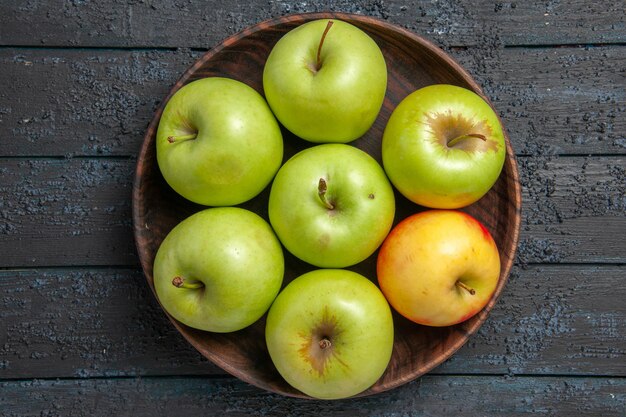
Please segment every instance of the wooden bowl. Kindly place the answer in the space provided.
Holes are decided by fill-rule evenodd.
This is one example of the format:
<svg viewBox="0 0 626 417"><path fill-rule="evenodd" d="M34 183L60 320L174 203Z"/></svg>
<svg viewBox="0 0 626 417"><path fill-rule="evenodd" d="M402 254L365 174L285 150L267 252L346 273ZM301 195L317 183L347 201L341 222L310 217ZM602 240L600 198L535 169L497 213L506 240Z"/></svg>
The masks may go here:
<svg viewBox="0 0 626 417"><path fill-rule="evenodd" d="M382 109L373 127L361 138L351 143L381 161L381 139L385 125L392 111L403 98L415 90L430 84L445 83L466 87L484 97L479 86L464 69L436 46L411 32L374 18L340 13L310 13L277 18L257 24L227 39L206 53L184 73L161 104L148 127L137 163L133 194L133 211L134 231L139 257L148 282L154 293L152 267L158 247L168 232L183 219L204 208L180 197L167 185L160 173L156 159L155 136L162 110L170 97L185 84L200 78L214 76L230 77L246 83L263 95L262 72L267 57L274 44L288 31L308 21L323 18L333 18L347 21L367 32L380 46L388 66L388 88ZM519 230L521 197L515 158L507 136L507 156L503 171L496 184L483 199L463 210L479 219L491 232L500 250L501 274L495 294L483 311L464 323L450 327L436 328L417 325L394 313L395 337L392 359L385 373L376 384L360 395L368 395L392 389L427 373L452 355L484 322L507 281L516 251ZM246 329L232 333L220 334L192 329L169 317L175 327L202 355L229 373L251 384L273 392L296 397L307 397L288 385L276 371L267 352L264 336L265 317ZM285 252L286 262L285 285L299 275L315 268ZM423 209L396 193L397 207L395 223L410 215ZM283 130L285 146L285 160L300 150L312 145ZM257 213L267 220L268 188L257 197L241 206ZM376 253L365 261L351 268L376 282Z"/></svg>

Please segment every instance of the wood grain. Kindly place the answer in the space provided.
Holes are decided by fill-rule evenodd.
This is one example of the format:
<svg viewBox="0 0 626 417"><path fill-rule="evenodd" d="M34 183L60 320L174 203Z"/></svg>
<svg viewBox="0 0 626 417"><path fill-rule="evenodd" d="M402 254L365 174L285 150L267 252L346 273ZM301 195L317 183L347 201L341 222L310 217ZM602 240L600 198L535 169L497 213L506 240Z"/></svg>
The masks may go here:
<svg viewBox="0 0 626 417"><path fill-rule="evenodd" d="M125 158L0 159L0 249L3 267L22 267L96 265L138 265L133 239L130 197L135 160ZM626 244L622 238L626 227L626 202L623 198L626 188L625 157L562 157L542 155L530 157L519 157L523 207L518 261L524 264L543 263L626 263Z"/></svg>
<svg viewBox="0 0 626 417"><path fill-rule="evenodd" d="M574 154L587 155L596 153L611 154L626 154L626 90L624 86L624 62L626 58L626 48L620 46L612 47L589 47L580 46L553 48L520 48L485 50L479 47L458 50L452 55L473 74L499 111L507 128L517 155L536 155Z"/></svg>
<svg viewBox="0 0 626 417"><path fill-rule="evenodd" d="M524 197L525 205L519 256L521 264L529 262L580 262L579 254L585 253L584 262L623 262L626 251L626 242L620 237L626 235L626 158L620 157L555 158L543 156L520 159L522 187L525 191Z"/></svg>
<svg viewBox="0 0 626 417"><path fill-rule="evenodd" d="M141 417L180 415L190 416L222 415L245 416L315 417L326 414L339 417L376 416L380 417L462 415L501 417L543 415L554 417L622 417L626 409L626 380L618 378L587 378L567 379L551 377L451 376L425 376L419 380L397 389L374 397L333 401L305 401L271 395L234 379L214 378L151 378L72 380L45 380L0 382L0 401L13 415L26 416L55 415L130 415Z"/></svg>
<svg viewBox="0 0 626 417"><path fill-rule="evenodd" d="M155 109L176 79L201 54L189 51L139 51L15 49L0 49L0 81L5 86L0 93L0 125L3 129L0 154L7 156L74 156L79 155L102 156L135 156L148 123Z"/></svg>
<svg viewBox="0 0 626 417"><path fill-rule="evenodd" d="M0 95L0 156L133 156L137 154L143 135L155 109L181 74L202 53L188 50L164 51L140 50L38 49L9 48L0 50L0 81L4 86ZM494 48L487 51L480 46L447 51L469 71L497 108L510 136L514 150L518 155L591 154L626 154L626 91L621 70L626 59L626 48L617 46L602 47L542 48Z"/></svg>
<svg viewBox="0 0 626 417"><path fill-rule="evenodd" d="M170 324L151 293L141 272L136 269L71 268L63 269L0 270L0 378L13 379L53 378L73 378L175 375L225 375L223 371L206 360L182 338ZM615 283L626 274L625 266L565 265L556 264L514 268L506 288L484 325L456 355L431 372L438 375L479 374L510 374L589 376L626 376L626 307L622 301L626 296L626 287Z"/></svg>
<svg viewBox="0 0 626 417"><path fill-rule="evenodd" d="M0 190L0 215L2 219L0 226L0 251L3 251L2 266L71 265L133 265L137 264L135 247L132 238L131 199L133 160L61 159L6 159L1 161Z"/></svg>
<svg viewBox="0 0 626 417"><path fill-rule="evenodd" d="M434 2L411 0L401 2L361 0L314 0L296 4L288 0L252 1L237 0L228 2L193 0L182 3L159 0L144 2L105 1L101 2L66 2L56 0L44 2L1 2L0 7L0 41L8 45L125 47L130 46L207 48L220 42L224 37L263 20L291 13L337 11L374 16L405 27L445 45L479 45L489 41L508 45L575 44L622 42L626 40L625 21L622 4L618 2L591 2L583 0L573 0L554 2L537 1L446 0Z"/></svg>

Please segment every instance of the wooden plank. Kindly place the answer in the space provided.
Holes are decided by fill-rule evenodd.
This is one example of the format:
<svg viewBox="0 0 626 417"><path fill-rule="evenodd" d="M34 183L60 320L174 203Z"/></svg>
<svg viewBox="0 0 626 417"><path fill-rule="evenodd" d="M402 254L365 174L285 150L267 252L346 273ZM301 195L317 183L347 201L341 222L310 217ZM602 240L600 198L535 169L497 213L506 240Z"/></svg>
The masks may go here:
<svg viewBox="0 0 626 417"><path fill-rule="evenodd" d="M156 106L185 69L200 53L187 50L171 51L4 49L0 52L0 83L5 86L0 93L0 150L0 156L135 155ZM480 47L450 51L484 88L501 115L517 154L541 155L548 154L626 154L626 91L622 72L626 54L626 47L611 47L540 49L524 48L500 49L488 53Z"/></svg>
<svg viewBox="0 0 626 417"><path fill-rule="evenodd" d="M624 42L626 31L626 21L623 4L577 0L549 2L535 0L494 2L465 0L467 1L446 1L432 3L436 7L425 10L423 2L414 1L421 15L425 12L430 27L425 33L437 41L447 45L483 45L487 44L522 45L561 45ZM420 30L419 26L408 24L408 28L415 27ZM418 22L422 21L418 16Z"/></svg>
<svg viewBox="0 0 626 417"><path fill-rule="evenodd" d="M0 271L0 379L29 379L33 378L174 375L212 375L225 373L201 357L174 329L163 314L140 271L132 269L74 269L12 270ZM626 304L626 287L618 283L626 274L626 266L586 266L535 265L526 269L515 268L502 296L479 332L447 362L434 370L433 374L540 374L626 376Z"/></svg>
<svg viewBox="0 0 626 417"><path fill-rule="evenodd" d="M136 2L130 3L115 1L87 2L63 2L57 0L45 2L4 2L0 6L0 41L5 45L123 46L180 47L209 48L235 32L266 19L286 14L330 10L374 16L405 27L445 45L471 45L503 43L507 45L578 44L622 42L626 41L623 4L619 2L591 2L583 0L570 0L561 2L521 1L492 2L487 0L475 1L447 1L427 2L412 0L403 2L320 0L297 3L285 0L249 1L238 0L226 2L193 0L182 3L164 1Z"/></svg>
<svg viewBox="0 0 626 417"><path fill-rule="evenodd" d="M523 188L522 199L523 214L518 255L518 261L522 263L535 262L608 262L625 263L626 243L622 238L626 233L626 157L615 157L556 158L545 157L518 158L521 184Z"/></svg>
<svg viewBox="0 0 626 417"><path fill-rule="evenodd" d="M135 161L131 159L90 158L30 159L0 159L0 220L0 251L3 255L0 267L88 265L137 265L131 225L131 190ZM554 262L626 262L626 244L622 238L626 233L626 201L624 195L626 188L625 157L519 157L523 196L523 218L518 258L521 263Z"/></svg>
<svg viewBox="0 0 626 417"><path fill-rule="evenodd" d="M624 63L626 59L626 46L613 47L531 48L516 48L491 51L485 51L480 47L452 52L453 56L474 76L499 112L517 154L532 155L576 154L587 155L596 153L611 154L626 154L626 85L624 75Z"/></svg>
<svg viewBox="0 0 626 417"><path fill-rule="evenodd" d="M626 376L626 303L626 290L618 282L626 276L626 267L586 265L582 266L535 265L524 268L514 268L502 296L488 319L475 336L454 356L436 371L443 373L466 373L555 374L615 375ZM466 367L466 363L475 361L481 365Z"/></svg>
<svg viewBox="0 0 626 417"><path fill-rule="evenodd" d="M74 155L133 155L137 153L146 128L155 109L174 83L199 54L188 50L170 51L141 51L14 49L0 50L0 81L4 87L0 93L0 122L1 134L0 155L10 156L25 155L67 156Z"/></svg>
<svg viewBox="0 0 626 417"><path fill-rule="evenodd" d="M69 265L137 265L136 252L132 236L131 195L134 161L127 160L77 159L9 159L0 161L0 214L2 266Z"/></svg>
<svg viewBox="0 0 626 417"><path fill-rule="evenodd" d="M176 331L164 315L140 271L129 269L95 269L0 271L0 369L0 379L34 376L41 377L73 377L174 374L195 372L200 374L223 373L199 355Z"/></svg>
<svg viewBox="0 0 626 417"><path fill-rule="evenodd" d="M422 416L454 415L499 416L523 416L539 414L557 417L584 416L622 417L626 411L626 380L615 378L583 378L567 379L553 378L478 376L429 376L390 391L370 397L332 401L308 401L272 395L234 379L186 378L139 378L129 379L20 381L0 383L0 402L6 415L32 416L47 415L99 415L166 416L171 415L202 416L208 415L301 417L327 415L343 417L362 416L390 417L403 415Z"/></svg>

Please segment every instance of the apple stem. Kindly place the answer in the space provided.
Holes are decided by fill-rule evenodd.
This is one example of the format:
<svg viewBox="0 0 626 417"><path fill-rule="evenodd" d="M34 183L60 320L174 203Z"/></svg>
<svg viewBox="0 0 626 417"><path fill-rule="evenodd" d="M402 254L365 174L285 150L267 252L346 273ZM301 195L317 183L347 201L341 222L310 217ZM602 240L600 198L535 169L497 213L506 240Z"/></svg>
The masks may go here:
<svg viewBox="0 0 626 417"><path fill-rule="evenodd" d="M471 294L471 295L475 295L476 291L472 288L468 286L462 282L457 280L456 285L462 288Z"/></svg>
<svg viewBox="0 0 626 417"><path fill-rule="evenodd" d="M198 281L190 283L186 282L185 281L182 277L178 276L177 276L172 279L172 284L178 288L193 289L198 289L204 287L203 283Z"/></svg>
<svg viewBox="0 0 626 417"><path fill-rule="evenodd" d="M325 29L322 35L318 48L317 53L317 57L315 71L319 71L322 65L321 58L321 49L328 32L333 24L333 20L329 20Z"/></svg>
<svg viewBox="0 0 626 417"><path fill-rule="evenodd" d="M327 184L323 177L319 179L318 188L318 195L320 199L325 206L327 208L330 210L334 210L334 205L327 200L326 197L327 188Z"/></svg>
<svg viewBox="0 0 626 417"><path fill-rule="evenodd" d="M182 142L184 141L196 139L197 135L197 133L193 133L191 134L175 136L168 136L168 141L169 143Z"/></svg>
<svg viewBox="0 0 626 417"><path fill-rule="evenodd" d="M324 350L330 347L331 347L332 343L331 342L328 338L324 337L319 341L319 345L320 349Z"/></svg>
<svg viewBox="0 0 626 417"><path fill-rule="evenodd" d="M447 142L447 147L452 147L462 140L469 138L477 138L482 140L485 141L487 140L486 136L476 133L471 133L467 134L461 135Z"/></svg>

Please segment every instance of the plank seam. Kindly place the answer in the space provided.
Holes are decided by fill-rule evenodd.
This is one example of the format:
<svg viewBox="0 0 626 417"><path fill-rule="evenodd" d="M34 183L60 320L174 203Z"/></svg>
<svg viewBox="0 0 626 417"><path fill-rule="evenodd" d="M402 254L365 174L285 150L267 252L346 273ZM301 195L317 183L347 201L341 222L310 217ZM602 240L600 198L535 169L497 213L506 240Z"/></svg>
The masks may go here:
<svg viewBox="0 0 626 417"><path fill-rule="evenodd" d="M237 378L228 374L207 374L205 375L197 374L191 375L176 375L124 376L95 376L82 378L78 377L58 377L24 378L7 378L0 379L0 383L17 383L33 381L79 381L102 380L138 380L142 379L146 380L153 379L222 379L237 380ZM435 373L431 372L426 374L421 377L443 377L462 378L466 377L487 378L498 378L502 377L536 379L576 378L581 379L626 379L626 375L604 374L535 374L518 374L496 373Z"/></svg>
<svg viewBox="0 0 626 417"><path fill-rule="evenodd" d="M47 46L24 44L0 44L0 49L19 49L42 50L72 50L76 51L85 50L118 51L169 51L174 52L182 50L186 50L203 53L208 51L212 48L177 46L178 47L139 45L128 46L118 45L103 45L99 46L79 45L75 46L69 45L45 45ZM504 44L501 48L508 49L523 48L531 49L570 48L585 48L622 47L626 46L626 42L621 42L581 43L566 43L544 44ZM465 45L443 45L437 44L439 47L456 50L464 50L480 46L471 44Z"/></svg>
<svg viewBox="0 0 626 417"><path fill-rule="evenodd" d="M52 271L61 271L94 270L125 270L141 272L141 268L139 265L123 264L115 264L113 265L53 265L31 266L0 266L0 272L29 272L41 270ZM519 268L526 269L530 266L555 267L601 267L606 268L615 267L619 268L626 267L626 263L616 262L566 262L554 263L528 262L523 264L515 263L514 266Z"/></svg>

